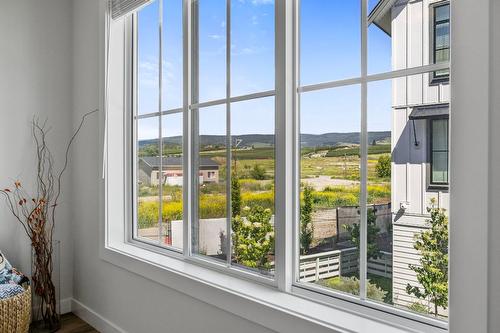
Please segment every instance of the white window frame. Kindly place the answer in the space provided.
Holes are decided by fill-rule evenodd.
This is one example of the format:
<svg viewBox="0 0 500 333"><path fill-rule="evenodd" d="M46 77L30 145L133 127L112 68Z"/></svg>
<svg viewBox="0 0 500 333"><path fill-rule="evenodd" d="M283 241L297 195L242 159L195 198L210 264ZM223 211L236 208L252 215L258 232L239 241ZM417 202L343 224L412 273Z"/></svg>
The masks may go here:
<svg viewBox="0 0 500 333"><path fill-rule="evenodd" d="M277 223L276 228L276 283L278 288L262 285L259 278L245 272L226 273L228 269L188 258L189 248L182 254L171 252L134 243L129 237L131 224L125 204L129 201L132 192L126 189L130 148L125 130L129 125L123 111L132 108L123 92L131 88L125 79L128 74L124 52L127 48L124 27L128 17L113 23L111 30L110 49L114 55L113 62L109 62L111 92L106 106L108 117L101 119L101 137L107 129L105 179L102 185L101 223L102 227L100 257L107 261L277 331L302 332L306 329L331 329L337 332L351 331L368 332L401 332L405 331L442 332L446 327L440 328L403 317L399 314L359 305L351 299L334 298L293 286L293 254L298 252L297 238L292 236L298 231L288 223ZM490 38L486 31L490 31L490 0L464 1L456 0L451 3L452 20L460 21L461 25L453 25L451 39L451 62L453 118L450 124L451 137L450 158L453 168L449 178L453 188L450 200L454 223L450 225L450 329L454 332L486 332L488 288L487 278L488 174L488 160L489 74ZM297 113L293 111L296 104L296 71L297 61L294 46L296 42L296 3L283 0L276 0L276 71L276 124L277 168L285 171L277 174L276 213L279 221L288 221L297 215L296 187L289 176L297 173L296 163L297 153ZM443 65L433 65L367 76L362 64L362 77L301 87L301 92L357 83L362 85L362 129L365 133L361 150L366 151L366 82L438 70ZM101 62L102 92L105 85L105 1L101 0L102 32ZM186 106L190 96L184 96L185 133L190 121ZM476 233L470 234L468 226L471 219L476 220ZM474 142L459 135L465 129L475 138ZM190 15L190 0L184 0L184 15ZM476 269L471 271L464 258L474 260ZM477 152L473 160L461 152L468 150ZM190 231L184 233L184 244L190 244ZM192 208L186 199L188 209L185 213L189 222ZM472 166L477 170L474 179L468 178ZM364 32L362 52L366 55L366 36ZM362 16L366 17L366 2L362 1ZM466 316L459 315L471 308L476 310ZM190 154L184 154L185 161L191 166ZM474 288L462 288L470 282L474 280ZM184 174L191 178L192 170L186 170ZM477 208L473 212L469 209L471 202ZM190 66L185 64L185 72L190 73ZM185 42L185 49L190 49L189 42ZM479 20L467 20L471 15ZM103 92L101 102L105 108ZM474 41L475 48L468 47ZM189 135L184 140L189 142Z"/></svg>

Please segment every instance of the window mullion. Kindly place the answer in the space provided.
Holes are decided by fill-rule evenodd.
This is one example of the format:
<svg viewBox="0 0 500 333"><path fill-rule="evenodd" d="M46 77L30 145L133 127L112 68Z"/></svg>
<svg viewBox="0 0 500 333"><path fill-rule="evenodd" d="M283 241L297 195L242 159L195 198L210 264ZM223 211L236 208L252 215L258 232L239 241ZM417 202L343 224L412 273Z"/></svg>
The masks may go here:
<svg viewBox="0 0 500 333"><path fill-rule="evenodd" d="M230 267L232 262L232 198L231 194L232 174L231 165L232 157L231 116L231 105L230 101L231 95L231 0L226 0L226 156L226 217L226 231L227 235L226 240L226 258L228 267Z"/></svg>
<svg viewBox="0 0 500 333"><path fill-rule="evenodd" d="M360 216L359 274L360 288L359 293L362 300L366 299L367 258L367 171L367 146L368 142L367 135L367 58L367 0L361 0L361 87L361 116L360 159Z"/></svg>
<svg viewBox="0 0 500 333"><path fill-rule="evenodd" d="M158 62L158 90L158 102L159 122L158 120L159 128L159 216L158 239L158 244L161 245L162 241L161 242L163 231L163 132L162 117L161 113L162 107L162 88L163 82L162 78L163 48L163 43L162 39L163 31L163 1L159 1L158 6L158 28L159 33L158 37L159 41L159 48L158 53L159 57Z"/></svg>
<svg viewBox="0 0 500 333"><path fill-rule="evenodd" d="M275 102L276 164L275 180L276 184L275 199L275 227L276 235L275 249L276 277L278 288L283 291L291 291L293 272L293 255L294 205L294 197L296 180L294 178L294 153L295 149L294 138L294 104L296 92L294 58L294 21L295 1L277 0L275 4L275 41L276 95Z"/></svg>
<svg viewBox="0 0 500 333"><path fill-rule="evenodd" d="M183 193L183 253L187 258L191 253L191 228L193 221L193 213L195 207L191 198L194 198L193 169L193 128L192 113L189 108L192 96L192 58L192 19L191 14L192 8L190 0L183 0L183 78L183 148L183 176L184 174L183 185L184 190Z"/></svg>

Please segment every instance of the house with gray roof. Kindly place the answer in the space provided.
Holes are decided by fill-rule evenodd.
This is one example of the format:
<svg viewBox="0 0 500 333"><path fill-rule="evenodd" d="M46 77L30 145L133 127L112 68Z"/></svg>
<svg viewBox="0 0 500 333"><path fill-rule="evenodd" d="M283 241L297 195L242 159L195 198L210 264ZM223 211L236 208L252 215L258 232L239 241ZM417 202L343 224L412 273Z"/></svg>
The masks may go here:
<svg viewBox="0 0 500 333"><path fill-rule="evenodd" d="M137 177L142 184L152 186L157 186L160 181L160 157L150 156L145 157L141 157L138 162L138 173ZM163 172L163 185L182 186L183 182L183 177L182 157L177 157L169 156L161 158L161 168ZM219 183L219 164L211 158L206 158L202 157L199 161L199 184L210 183Z"/></svg>

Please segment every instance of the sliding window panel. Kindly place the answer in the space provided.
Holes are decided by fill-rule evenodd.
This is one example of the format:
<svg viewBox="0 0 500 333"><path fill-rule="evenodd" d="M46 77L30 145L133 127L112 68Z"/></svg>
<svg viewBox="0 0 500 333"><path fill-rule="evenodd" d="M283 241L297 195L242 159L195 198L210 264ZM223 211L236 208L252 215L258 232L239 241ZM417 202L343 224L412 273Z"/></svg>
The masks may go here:
<svg viewBox="0 0 500 333"><path fill-rule="evenodd" d="M368 15L368 74L373 74L395 70L399 70L440 63L447 63L450 59L450 18L449 1L403 1L385 2L381 1L379 5L372 8ZM449 70L441 70L434 73L432 78L435 82L448 80Z"/></svg>
<svg viewBox="0 0 500 333"><path fill-rule="evenodd" d="M160 52L159 29L159 1L155 1L138 12L137 17L137 82L138 108L137 113L140 115L154 113L159 111L159 56Z"/></svg>
<svg viewBox="0 0 500 333"><path fill-rule="evenodd" d="M183 164L183 113L177 113L162 115L162 170L163 174L162 179L163 184L161 189L162 201L161 243L165 246L170 246L182 251L183 245L183 183L184 179Z"/></svg>
<svg viewBox="0 0 500 333"><path fill-rule="evenodd" d="M274 20L275 14L275 6L273 0L263 1L251 1L229 0L231 5L231 97L237 96L275 89L275 24Z"/></svg>
<svg viewBox="0 0 500 333"><path fill-rule="evenodd" d="M226 49L227 39L226 0L197 0L193 2L193 20L195 24L193 40L193 70L196 90L192 92L195 97L195 102L203 102L226 98Z"/></svg>
<svg viewBox="0 0 500 333"><path fill-rule="evenodd" d="M452 112L449 105L449 91L443 92L444 87L439 88L429 83L428 78L433 72L368 83L367 127L369 132L368 153L367 216L367 298L373 301L381 302L446 321L448 314L448 241L449 183L441 176L448 173L449 165L447 155L449 143L448 122ZM437 161L434 152L444 152ZM436 175L436 168L441 171Z"/></svg>
<svg viewBox="0 0 500 333"><path fill-rule="evenodd" d="M162 110L176 109L182 107L183 99L183 43L182 20L182 0L163 0L162 37Z"/></svg>
<svg viewBox="0 0 500 333"><path fill-rule="evenodd" d="M355 0L344 1L340 0L301 0L300 5L300 85L306 85L348 78L359 77L361 73L361 6L361 1Z"/></svg>
<svg viewBox="0 0 500 333"><path fill-rule="evenodd" d="M219 105L210 107L194 110L196 127L195 144L195 169L197 193L195 209L197 209L196 216L193 226L193 252L197 254L207 256L217 260L225 261L227 257L228 234L227 229L228 220L227 209L227 173L226 164L227 160L226 105Z"/></svg>
<svg viewBox="0 0 500 333"><path fill-rule="evenodd" d="M336 291L359 295L359 269L360 181L360 126L361 122L360 97L360 85L354 85L300 94L300 207L299 232L300 256L298 260L298 281Z"/></svg>
<svg viewBox="0 0 500 333"><path fill-rule="evenodd" d="M139 239L159 244L160 228L159 230L160 222L159 216L160 208L160 198L159 193L160 175L159 170L160 166L159 139L159 117L151 117L153 118L139 119L136 123L136 135L137 141L136 145L137 149L136 154L136 190L135 207L136 229L135 234Z"/></svg>
<svg viewBox="0 0 500 333"><path fill-rule="evenodd" d="M392 99L392 87L391 80L369 82L367 95L368 101L368 113L367 122L368 136L367 163L368 167L367 180L367 222L366 226L367 242L366 262L367 266L367 298L374 301L393 304L392 289L393 273L393 238L392 225L393 213L397 213L397 205L392 205L391 194L391 172L393 160L392 151L393 136L398 134L393 132L393 121L397 118L393 118ZM406 118L406 110L399 114L404 118L399 117L397 122ZM405 176L400 175L402 183L396 185L403 185ZM398 155L403 159L409 161L405 151L405 157ZM407 150L408 145L397 148ZM403 146L409 142L400 142ZM402 163L406 168L406 161Z"/></svg>
<svg viewBox="0 0 500 333"><path fill-rule="evenodd" d="M274 273L274 257L275 185L275 97L267 97L231 104L231 200L232 222L232 261L234 265L247 268L268 276Z"/></svg>

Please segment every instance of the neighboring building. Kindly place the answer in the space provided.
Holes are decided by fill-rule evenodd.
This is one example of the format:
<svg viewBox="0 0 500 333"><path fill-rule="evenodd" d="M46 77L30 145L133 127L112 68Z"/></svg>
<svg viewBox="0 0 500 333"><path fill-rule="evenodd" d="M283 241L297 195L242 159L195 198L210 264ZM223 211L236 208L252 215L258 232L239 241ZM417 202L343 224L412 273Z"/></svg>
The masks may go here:
<svg viewBox="0 0 500 333"><path fill-rule="evenodd" d="M160 178L159 174L160 164L160 157L142 157L139 159L138 180L144 184L156 186L159 184ZM183 178L182 157L163 157L162 163L163 175L163 183L167 185L182 186L183 182ZM207 183L219 183L219 164L210 158L200 158L199 179L200 184Z"/></svg>
<svg viewBox="0 0 500 333"><path fill-rule="evenodd" d="M419 254L414 248L414 235L426 229L426 221L430 217L426 208L430 206L431 197L435 199L438 207L449 209L448 144L448 127L450 91L448 69L431 73L392 80L392 178L391 182L393 226L393 302L398 305L407 306L419 300L406 294L407 283L415 284L417 280L414 272L408 268L408 264L418 264ZM422 0L418 1L396 0L381 0L369 15L369 22L376 25L390 36L392 41L392 66L393 70L415 67L449 60L449 1Z"/></svg>

